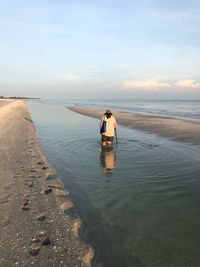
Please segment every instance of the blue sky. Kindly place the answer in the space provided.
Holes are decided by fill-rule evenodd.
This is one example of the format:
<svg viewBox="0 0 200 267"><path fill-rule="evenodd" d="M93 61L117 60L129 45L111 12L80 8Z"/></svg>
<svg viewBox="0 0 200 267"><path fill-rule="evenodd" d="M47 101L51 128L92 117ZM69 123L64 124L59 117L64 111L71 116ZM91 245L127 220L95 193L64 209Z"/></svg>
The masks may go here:
<svg viewBox="0 0 200 267"><path fill-rule="evenodd" d="M8 0L4 1L0 0L0 95L18 95L65 98L115 98L119 99L136 98L153 98L200 99L200 15L200 1L156 0L137 1L133 0L103 0L99 1L91 0L28 0Z"/></svg>

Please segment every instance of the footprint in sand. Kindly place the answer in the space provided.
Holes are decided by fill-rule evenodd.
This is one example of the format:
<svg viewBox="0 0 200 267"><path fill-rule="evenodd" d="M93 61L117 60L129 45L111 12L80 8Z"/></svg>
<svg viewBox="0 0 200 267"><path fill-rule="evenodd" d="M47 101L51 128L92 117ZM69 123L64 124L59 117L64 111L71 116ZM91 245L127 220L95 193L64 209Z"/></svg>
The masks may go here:
<svg viewBox="0 0 200 267"><path fill-rule="evenodd" d="M50 238L48 236L47 231L43 230L41 230L37 232L36 236L39 241L40 239L41 245L42 245L46 246L50 244L51 242Z"/></svg>
<svg viewBox="0 0 200 267"><path fill-rule="evenodd" d="M43 221L47 218L46 217L45 213L41 213L37 215L36 218L36 219L40 221Z"/></svg>
<svg viewBox="0 0 200 267"><path fill-rule="evenodd" d="M43 166L42 169L43 170L48 169L48 167L47 166Z"/></svg>
<svg viewBox="0 0 200 267"><path fill-rule="evenodd" d="M52 188L48 188L44 190L45 195L50 194L52 192Z"/></svg>
<svg viewBox="0 0 200 267"><path fill-rule="evenodd" d="M27 181L23 182L23 184L28 186L29 187L33 187L34 185L32 181Z"/></svg>
<svg viewBox="0 0 200 267"><path fill-rule="evenodd" d="M31 256L35 256L39 254L41 248L41 244L40 240L33 239L31 245L30 245L28 250Z"/></svg>
<svg viewBox="0 0 200 267"><path fill-rule="evenodd" d="M22 210L26 211L30 210L30 200L28 199L26 199L23 204L22 209Z"/></svg>
<svg viewBox="0 0 200 267"><path fill-rule="evenodd" d="M43 165L45 163L42 161L37 161L36 163L39 165Z"/></svg>
<svg viewBox="0 0 200 267"><path fill-rule="evenodd" d="M35 256L39 254L42 246L48 246L51 242L50 238L48 236L46 231L45 230L41 230L37 232L36 237L37 238L33 238L28 250L31 256Z"/></svg>
<svg viewBox="0 0 200 267"><path fill-rule="evenodd" d="M37 171L33 169L30 170L31 173L35 173Z"/></svg>

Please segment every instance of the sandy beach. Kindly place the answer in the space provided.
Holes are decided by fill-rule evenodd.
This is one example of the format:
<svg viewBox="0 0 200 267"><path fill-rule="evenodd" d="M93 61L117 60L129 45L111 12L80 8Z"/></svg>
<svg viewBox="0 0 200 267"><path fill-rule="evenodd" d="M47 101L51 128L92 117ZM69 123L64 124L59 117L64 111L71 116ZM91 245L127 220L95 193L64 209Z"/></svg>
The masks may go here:
<svg viewBox="0 0 200 267"><path fill-rule="evenodd" d="M81 241L78 233L81 223L80 219L70 217L67 212L74 205L70 199L70 193L65 191L62 183L55 170L50 166L41 150L41 147L35 132L35 128L28 111L27 106L23 101L12 101L0 100L0 138L1 142L0 155L1 166L0 171L0 206L1 210L0 219L0 267L19 266L24 266L28 267L33 266L41 267L50 266L67 266L72 267L79 266L90 267L94 252L92 248Z"/></svg>
<svg viewBox="0 0 200 267"><path fill-rule="evenodd" d="M118 111L114 111L114 116L116 117L118 124L135 129L151 133L159 134L158 135L182 141L188 142L192 144L200 144L200 123L198 122L188 121L176 118L153 116L143 115L134 113ZM67 106L67 108L71 110L80 114L99 119L104 115L105 109L97 108L92 108L77 106Z"/></svg>

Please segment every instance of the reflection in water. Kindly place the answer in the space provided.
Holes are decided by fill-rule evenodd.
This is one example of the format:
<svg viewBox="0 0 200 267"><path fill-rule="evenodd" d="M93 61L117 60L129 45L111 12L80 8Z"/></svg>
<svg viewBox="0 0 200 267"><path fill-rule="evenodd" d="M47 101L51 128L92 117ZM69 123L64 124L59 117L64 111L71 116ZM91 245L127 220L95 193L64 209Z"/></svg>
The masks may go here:
<svg viewBox="0 0 200 267"><path fill-rule="evenodd" d="M114 149L113 146L107 147L109 146L102 146L102 148L100 156L100 166L104 169L104 173L107 175L111 175L113 174L113 170L116 166L116 154Z"/></svg>

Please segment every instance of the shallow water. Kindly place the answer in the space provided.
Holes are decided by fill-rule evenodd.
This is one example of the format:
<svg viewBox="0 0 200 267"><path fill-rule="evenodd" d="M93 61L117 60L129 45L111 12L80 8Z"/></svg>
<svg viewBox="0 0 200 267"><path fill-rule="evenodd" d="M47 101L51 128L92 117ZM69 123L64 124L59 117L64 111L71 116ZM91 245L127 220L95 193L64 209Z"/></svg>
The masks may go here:
<svg viewBox="0 0 200 267"><path fill-rule="evenodd" d="M178 267L199 266L200 258L199 250L200 244L200 230L199 226L200 218L200 147L188 145L162 138L152 134L147 134L122 127L118 128L118 143L114 145L113 149L102 150L100 143L99 128L98 120L80 115L72 112L60 105L51 105L31 102L29 106L41 142L50 162L58 171L67 189L71 190L71 197L75 204L75 208L72 212L73 216L80 215L83 225L81 234L82 238L94 246L96 250L94 266L103 267L119 267L146 266L153 267L174 266Z"/></svg>

